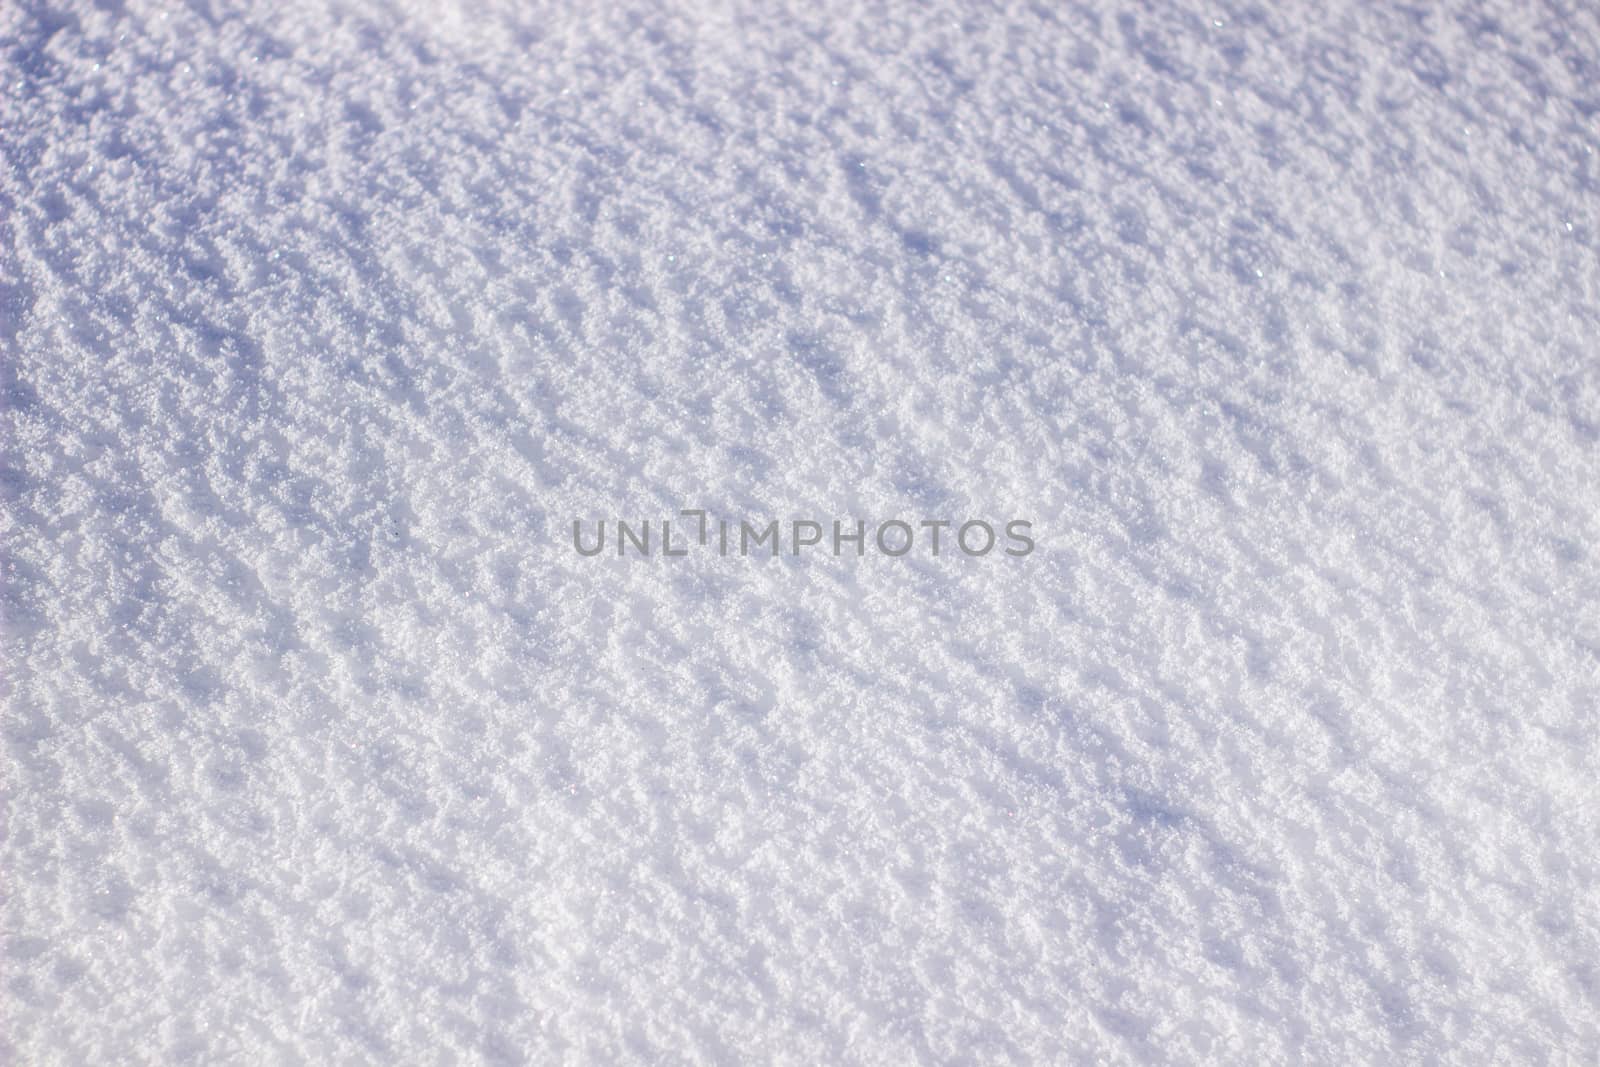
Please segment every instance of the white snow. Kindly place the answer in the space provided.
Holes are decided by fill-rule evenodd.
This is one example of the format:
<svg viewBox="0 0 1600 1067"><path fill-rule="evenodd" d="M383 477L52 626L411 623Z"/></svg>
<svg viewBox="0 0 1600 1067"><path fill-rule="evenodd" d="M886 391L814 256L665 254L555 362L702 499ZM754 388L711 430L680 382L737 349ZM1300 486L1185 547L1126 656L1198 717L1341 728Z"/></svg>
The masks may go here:
<svg viewBox="0 0 1600 1067"><path fill-rule="evenodd" d="M4 584L0 1060L22 1063L1594 1063L1600 1060L1600 164L1600 8L1571 0L1383 4L1290 2L550 4L21 0L0 5L0 335ZM579 558L572 520L671 518L683 507L732 518L1031 518L1039 549L1029 557Z"/></svg>

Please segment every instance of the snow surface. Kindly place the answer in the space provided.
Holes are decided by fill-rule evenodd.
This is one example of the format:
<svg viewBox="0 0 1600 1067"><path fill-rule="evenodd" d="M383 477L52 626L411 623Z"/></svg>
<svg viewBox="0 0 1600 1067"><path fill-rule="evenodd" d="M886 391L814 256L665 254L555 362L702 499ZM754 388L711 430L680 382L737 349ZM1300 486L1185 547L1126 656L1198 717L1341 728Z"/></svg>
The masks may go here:
<svg viewBox="0 0 1600 1067"><path fill-rule="evenodd" d="M4 778L0 1056L15 1063L1586 1063L1600 1061L1600 163L1600 8L1586 0L1382 4L1241 2L433 4L5 1L0 12L0 344L3 348ZM732 517L1031 517L1040 548L1030 557L580 559L570 545L572 519L671 517L680 506Z"/></svg>

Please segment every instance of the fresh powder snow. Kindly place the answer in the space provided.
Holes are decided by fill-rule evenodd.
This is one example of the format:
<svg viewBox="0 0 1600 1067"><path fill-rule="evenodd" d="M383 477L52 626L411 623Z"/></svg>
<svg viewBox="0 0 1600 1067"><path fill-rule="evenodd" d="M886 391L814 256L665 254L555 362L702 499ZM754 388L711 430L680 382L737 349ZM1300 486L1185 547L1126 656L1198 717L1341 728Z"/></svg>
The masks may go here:
<svg viewBox="0 0 1600 1067"><path fill-rule="evenodd" d="M1596 1064L1600 1045L1600 8L1588 0L884 2L0 0L0 694L0 1061L21 1064Z"/></svg>

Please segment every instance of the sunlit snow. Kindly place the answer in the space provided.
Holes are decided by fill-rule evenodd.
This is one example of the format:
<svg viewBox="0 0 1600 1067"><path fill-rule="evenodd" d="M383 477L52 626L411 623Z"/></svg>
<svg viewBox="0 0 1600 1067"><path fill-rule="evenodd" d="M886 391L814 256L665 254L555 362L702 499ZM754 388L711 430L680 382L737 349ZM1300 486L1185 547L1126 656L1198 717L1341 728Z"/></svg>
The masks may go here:
<svg viewBox="0 0 1600 1067"><path fill-rule="evenodd" d="M1600 1039L1600 7L1583 2L627 3L0 1L0 508L4 633L0 754L0 1061L31 1064L858 1063L1595 1064ZM819 550L771 554L579 555L572 523L680 520L684 508L732 521L1030 520L1029 555Z"/></svg>

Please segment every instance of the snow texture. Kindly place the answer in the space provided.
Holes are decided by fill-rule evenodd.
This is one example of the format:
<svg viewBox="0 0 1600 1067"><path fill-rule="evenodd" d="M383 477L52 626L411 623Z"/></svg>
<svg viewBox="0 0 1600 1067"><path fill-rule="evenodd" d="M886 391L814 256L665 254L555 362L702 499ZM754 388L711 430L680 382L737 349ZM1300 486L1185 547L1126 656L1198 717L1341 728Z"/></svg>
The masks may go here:
<svg viewBox="0 0 1600 1067"><path fill-rule="evenodd" d="M1585 1063L1600 1060L1600 162L1600 8L1585 0L1394 4L1177 0L561 4L8 0L0 5L0 347L3 351L4 720L0 1058L13 1063ZM580 558L572 519L660 519L697 506L726 517L1032 519L1039 549L1028 557Z"/></svg>

